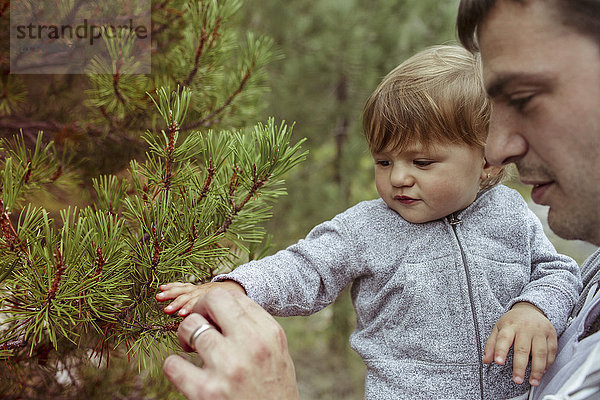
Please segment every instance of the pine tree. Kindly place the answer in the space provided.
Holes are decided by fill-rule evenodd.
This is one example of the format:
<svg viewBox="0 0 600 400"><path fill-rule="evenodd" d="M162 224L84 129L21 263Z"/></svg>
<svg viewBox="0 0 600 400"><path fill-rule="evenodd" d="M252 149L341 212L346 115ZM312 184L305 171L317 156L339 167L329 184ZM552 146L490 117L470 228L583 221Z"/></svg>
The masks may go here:
<svg viewBox="0 0 600 400"><path fill-rule="evenodd" d="M271 118L265 126L259 122L249 134L237 132L194 131L183 140L178 137L192 96L188 88L178 91L159 89L155 101L167 128L157 135L147 133L148 151L144 162L131 161L129 180L120 180L113 176L101 176L92 182L98 198L95 204L80 210L68 208L62 211L58 221L53 220L45 209L20 204L25 191L51 182L59 167L52 143L42 147L40 134L35 150L27 150L22 138L17 137L15 142L3 141L2 198L0 202L0 276L2 287L0 309L4 315L1 325L0 354L18 369L38 363L51 352L56 352L56 368L63 357L92 350L94 358L100 359L116 349L126 348L128 353L139 357L140 365L145 369L160 364L167 354L176 351L177 345L174 334L179 322L164 314L154 298L160 283L182 280L207 281L217 273L229 270L249 251L248 244L261 242L265 233L258 226L269 217L269 204L283 193L281 176L305 157L298 144L290 145L291 128L283 123L278 125ZM21 209L17 223L13 224L11 213Z"/></svg>
<svg viewBox="0 0 600 400"><path fill-rule="evenodd" d="M132 74L141 57L130 32L124 31L104 35L111 58L93 58L84 68L86 75L59 75L55 74L23 75L10 73L9 47L10 11L8 0L0 0L0 52L6 56L0 58L0 135L9 138L21 129L29 145L34 145L38 130L43 130L46 138L52 139L60 150L68 142L73 148L74 159L81 175L88 179L100 173L115 173L127 166L131 158L143 156L145 142L139 139L146 130L156 131L161 126L147 92L154 94L159 87L190 87L194 93L185 123L180 129L183 135L194 129L226 129L252 126L265 105L261 98L267 90L265 66L280 57L273 47L272 39L247 32L240 27L238 15L243 5L242 0L169 0L153 1L151 5L151 74ZM44 13L54 12L51 20L58 25L71 22L74 13L84 13L86 7L93 8L97 2L91 0L61 1L55 10L48 1ZM134 16L148 11L136 5L152 1L129 1L108 0L101 2L104 9L129 5Z"/></svg>
<svg viewBox="0 0 600 400"><path fill-rule="evenodd" d="M127 360L135 360L142 378L150 371L156 372L165 356L179 349L175 334L180 319L166 316L154 298L160 283L185 280L200 283L259 254L265 234L261 226L271 216L271 206L284 192L282 176L305 158L300 142L291 145L292 127L282 122L252 123L261 107L260 96L266 91L264 66L277 58L270 39L246 34L241 40L235 15L243 4L237 0L166 0L152 4L153 40L152 75L133 75L127 73L136 61L131 52L135 44L130 31L105 36L111 60L92 59L85 76L64 75L34 76L9 75L7 59L1 59L0 129L7 136L1 141L0 184L0 358L6 367L0 370L0 393L7 398L104 398L115 394L94 388L101 382L110 385L119 379L119 385L111 387L122 398L169 394L164 388L149 388L131 373ZM56 213L40 204L38 196L78 176L91 176L91 206L67 207ZM0 24L7 25L9 4L0 1ZM110 371L117 365L124 366L125 379ZM82 2L67 2L66 16Z"/></svg>

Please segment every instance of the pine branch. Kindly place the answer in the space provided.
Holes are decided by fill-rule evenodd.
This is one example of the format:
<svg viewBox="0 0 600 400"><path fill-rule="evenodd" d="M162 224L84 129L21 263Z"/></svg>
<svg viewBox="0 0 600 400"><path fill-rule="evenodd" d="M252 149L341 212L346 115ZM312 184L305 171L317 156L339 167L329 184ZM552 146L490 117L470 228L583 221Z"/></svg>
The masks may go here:
<svg viewBox="0 0 600 400"><path fill-rule="evenodd" d="M203 23L202 32L200 36L200 41L197 47L195 54L194 63L193 67L188 76L183 82L183 86L190 86L190 85L197 73L200 65L200 60L203 54L207 40L209 40L208 44L206 47L210 49L214 46L214 43L219 34L218 32L221 26L222 17L219 17L215 22L215 26L209 34L206 30L206 15Z"/></svg>
<svg viewBox="0 0 600 400"><path fill-rule="evenodd" d="M17 252L21 255L27 255L27 250L23 242L19 238L13 225L9 217L9 212L4 207L4 203L2 199L0 199L0 228L3 237L6 243L8 244L10 251Z"/></svg>
<svg viewBox="0 0 600 400"><path fill-rule="evenodd" d="M23 183L28 184L31 177L32 171L32 166L31 159L28 158L27 161L26 171L23 179Z"/></svg>
<svg viewBox="0 0 600 400"><path fill-rule="evenodd" d="M172 332L176 332L179 326L179 322L170 322L168 323L163 325L149 324L142 323L138 324L142 331L149 331Z"/></svg>
<svg viewBox="0 0 600 400"><path fill-rule="evenodd" d="M192 251L196 242L198 238L198 234L196 230L196 225L192 223L192 232L188 234L189 246L188 248L181 252L180 252L178 256L180 257Z"/></svg>
<svg viewBox="0 0 600 400"><path fill-rule="evenodd" d="M60 285L60 283L65 272L67 267L64 261L61 253L59 249L56 249L54 255L57 260L55 265L56 269L51 287L47 294L46 303L50 309L52 300L55 298Z"/></svg>
<svg viewBox="0 0 600 400"><path fill-rule="evenodd" d="M120 61L117 65L116 72L113 76L113 90L116 97L121 104L125 105L126 101L121 92L119 88L119 83L121 75L120 72L120 63L121 65Z"/></svg>
<svg viewBox="0 0 600 400"><path fill-rule="evenodd" d="M170 0L166 0L162 2L156 2L152 7L152 12L154 12L158 11L162 9L165 9L167 5L172 1Z"/></svg>
<svg viewBox="0 0 600 400"><path fill-rule="evenodd" d="M169 114L170 122L168 127L169 133L167 146L166 151L165 170L164 187L166 192L169 192L171 187L172 173L172 169L174 158L175 145L176 135L179 129L177 122L174 119L172 110L169 110Z"/></svg>
<svg viewBox="0 0 600 400"><path fill-rule="evenodd" d="M253 182L251 187L244 199L241 202L236 204L234 197L236 191L239 186L238 173L242 171L236 168L235 167L230 181L229 188L229 194L231 209L222 226L217 230L216 235L219 235L225 233L233 222L235 218L248 202L251 199L256 196L259 189L268 181L268 177L258 177L256 166L254 163L253 168Z"/></svg>
<svg viewBox="0 0 600 400"><path fill-rule="evenodd" d="M233 101L239 94L243 91L246 84L252 75L253 70L256 64L257 60L256 55L253 59L252 64L249 66L235 91L231 93L223 104L207 116L198 121L192 123L182 127L182 130L186 131L195 129L202 126L209 126L213 123L215 118L221 114Z"/></svg>
<svg viewBox="0 0 600 400"><path fill-rule="evenodd" d="M152 227L152 232L154 237L153 248L153 253L151 261L151 268L152 272L156 271L160 262L161 243L163 239L162 237L160 238L156 237L156 230L154 224ZM149 277L147 282L145 283L149 285L150 281L151 278Z"/></svg>
<svg viewBox="0 0 600 400"><path fill-rule="evenodd" d="M25 342L24 338L18 338L20 339L12 340L0 344L0 351L3 350L12 350L25 348L27 345L26 340Z"/></svg>
<svg viewBox="0 0 600 400"><path fill-rule="evenodd" d="M113 117L110 115L109 114L106 109L105 106L101 105L98 109L99 110L101 114L105 119L108 124L110 132L111 130L112 132L115 128Z"/></svg>
<svg viewBox="0 0 600 400"><path fill-rule="evenodd" d="M63 172L63 168L62 164L59 163L55 172L50 178L50 182L54 182L60 178L64 171Z"/></svg>
<svg viewBox="0 0 600 400"><path fill-rule="evenodd" d="M25 244L18 236L11 220L10 220L8 211L4 207L4 203L2 199L0 199L0 230L5 241L8 245L11 252L16 252L19 258L23 260L28 269L33 270L35 275L39 279L39 275L36 269L32 268L32 263ZM7 278L18 263L18 260L14 260L12 264L2 275L0 282Z"/></svg>
<svg viewBox="0 0 600 400"><path fill-rule="evenodd" d="M95 264L96 266L94 274L94 278L98 281L101 279L101 275L103 271L103 268L106 262L103 255L102 250L99 246L96 249L96 255Z"/></svg>
<svg viewBox="0 0 600 400"><path fill-rule="evenodd" d="M210 186L213 180L216 169L213 161L211 157L208 162L207 172L207 176L201 191L200 194L196 200L194 205L196 205L200 203L207 195L210 189Z"/></svg>
<svg viewBox="0 0 600 400"><path fill-rule="evenodd" d="M157 3L152 6L152 14L155 15L159 14L160 11L164 11L168 13L166 22L161 24L153 21L152 26L151 35L156 38L160 33L164 32L168 28L177 26L174 22L179 19L180 20L184 15L184 13L176 9L167 7L171 0L166 0L161 3ZM163 48L168 48L171 42L175 42L176 38L162 45Z"/></svg>

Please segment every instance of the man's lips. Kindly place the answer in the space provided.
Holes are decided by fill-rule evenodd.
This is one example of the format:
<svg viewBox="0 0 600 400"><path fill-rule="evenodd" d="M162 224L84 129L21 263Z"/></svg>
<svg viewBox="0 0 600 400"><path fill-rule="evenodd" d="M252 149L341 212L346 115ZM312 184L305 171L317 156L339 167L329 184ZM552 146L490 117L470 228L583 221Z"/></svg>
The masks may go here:
<svg viewBox="0 0 600 400"><path fill-rule="evenodd" d="M544 197L547 191L553 183L552 181L546 182L542 182L528 181L522 180L523 183L530 185L532 185L531 198L535 203L544 205Z"/></svg>

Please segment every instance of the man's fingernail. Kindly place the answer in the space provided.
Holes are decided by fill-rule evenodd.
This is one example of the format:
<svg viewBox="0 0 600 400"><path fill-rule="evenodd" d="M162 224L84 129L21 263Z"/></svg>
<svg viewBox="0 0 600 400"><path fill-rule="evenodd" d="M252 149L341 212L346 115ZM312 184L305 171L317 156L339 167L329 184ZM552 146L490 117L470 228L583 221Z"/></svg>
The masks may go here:
<svg viewBox="0 0 600 400"><path fill-rule="evenodd" d="M513 377L513 381L517 384L522 384L524 381L522 377L521 377L515 376L517 377Z"/></svg>
<svg viewBox="0 0 600 400"><path fill-rule="evenodd" d="M535 379L530 379L530 381L529 381L532 386L538 386L539 384L539 380Z"/></svg>
<svg viewBox="0 0 600 400"><path fill-rule="evenodd" d="M499 356L498 355L495 359L495 362L498 363L502 363L504 361L503 357Z"/></svg>

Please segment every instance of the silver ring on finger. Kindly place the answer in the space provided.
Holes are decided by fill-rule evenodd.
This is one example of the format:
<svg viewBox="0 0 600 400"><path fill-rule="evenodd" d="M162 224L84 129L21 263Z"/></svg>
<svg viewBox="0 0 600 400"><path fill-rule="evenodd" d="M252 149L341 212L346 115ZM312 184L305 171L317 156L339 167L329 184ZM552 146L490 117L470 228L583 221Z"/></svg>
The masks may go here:
<svg viewBox="0 0 600 400"><path fill-rule="evenodd" d="M195 342L198 337L209 329L214 328L214 326L210 324L206 323L200 325L194 330L190 336L189 340L189 344L192 349L196 350L195 346Z"/></svg>

